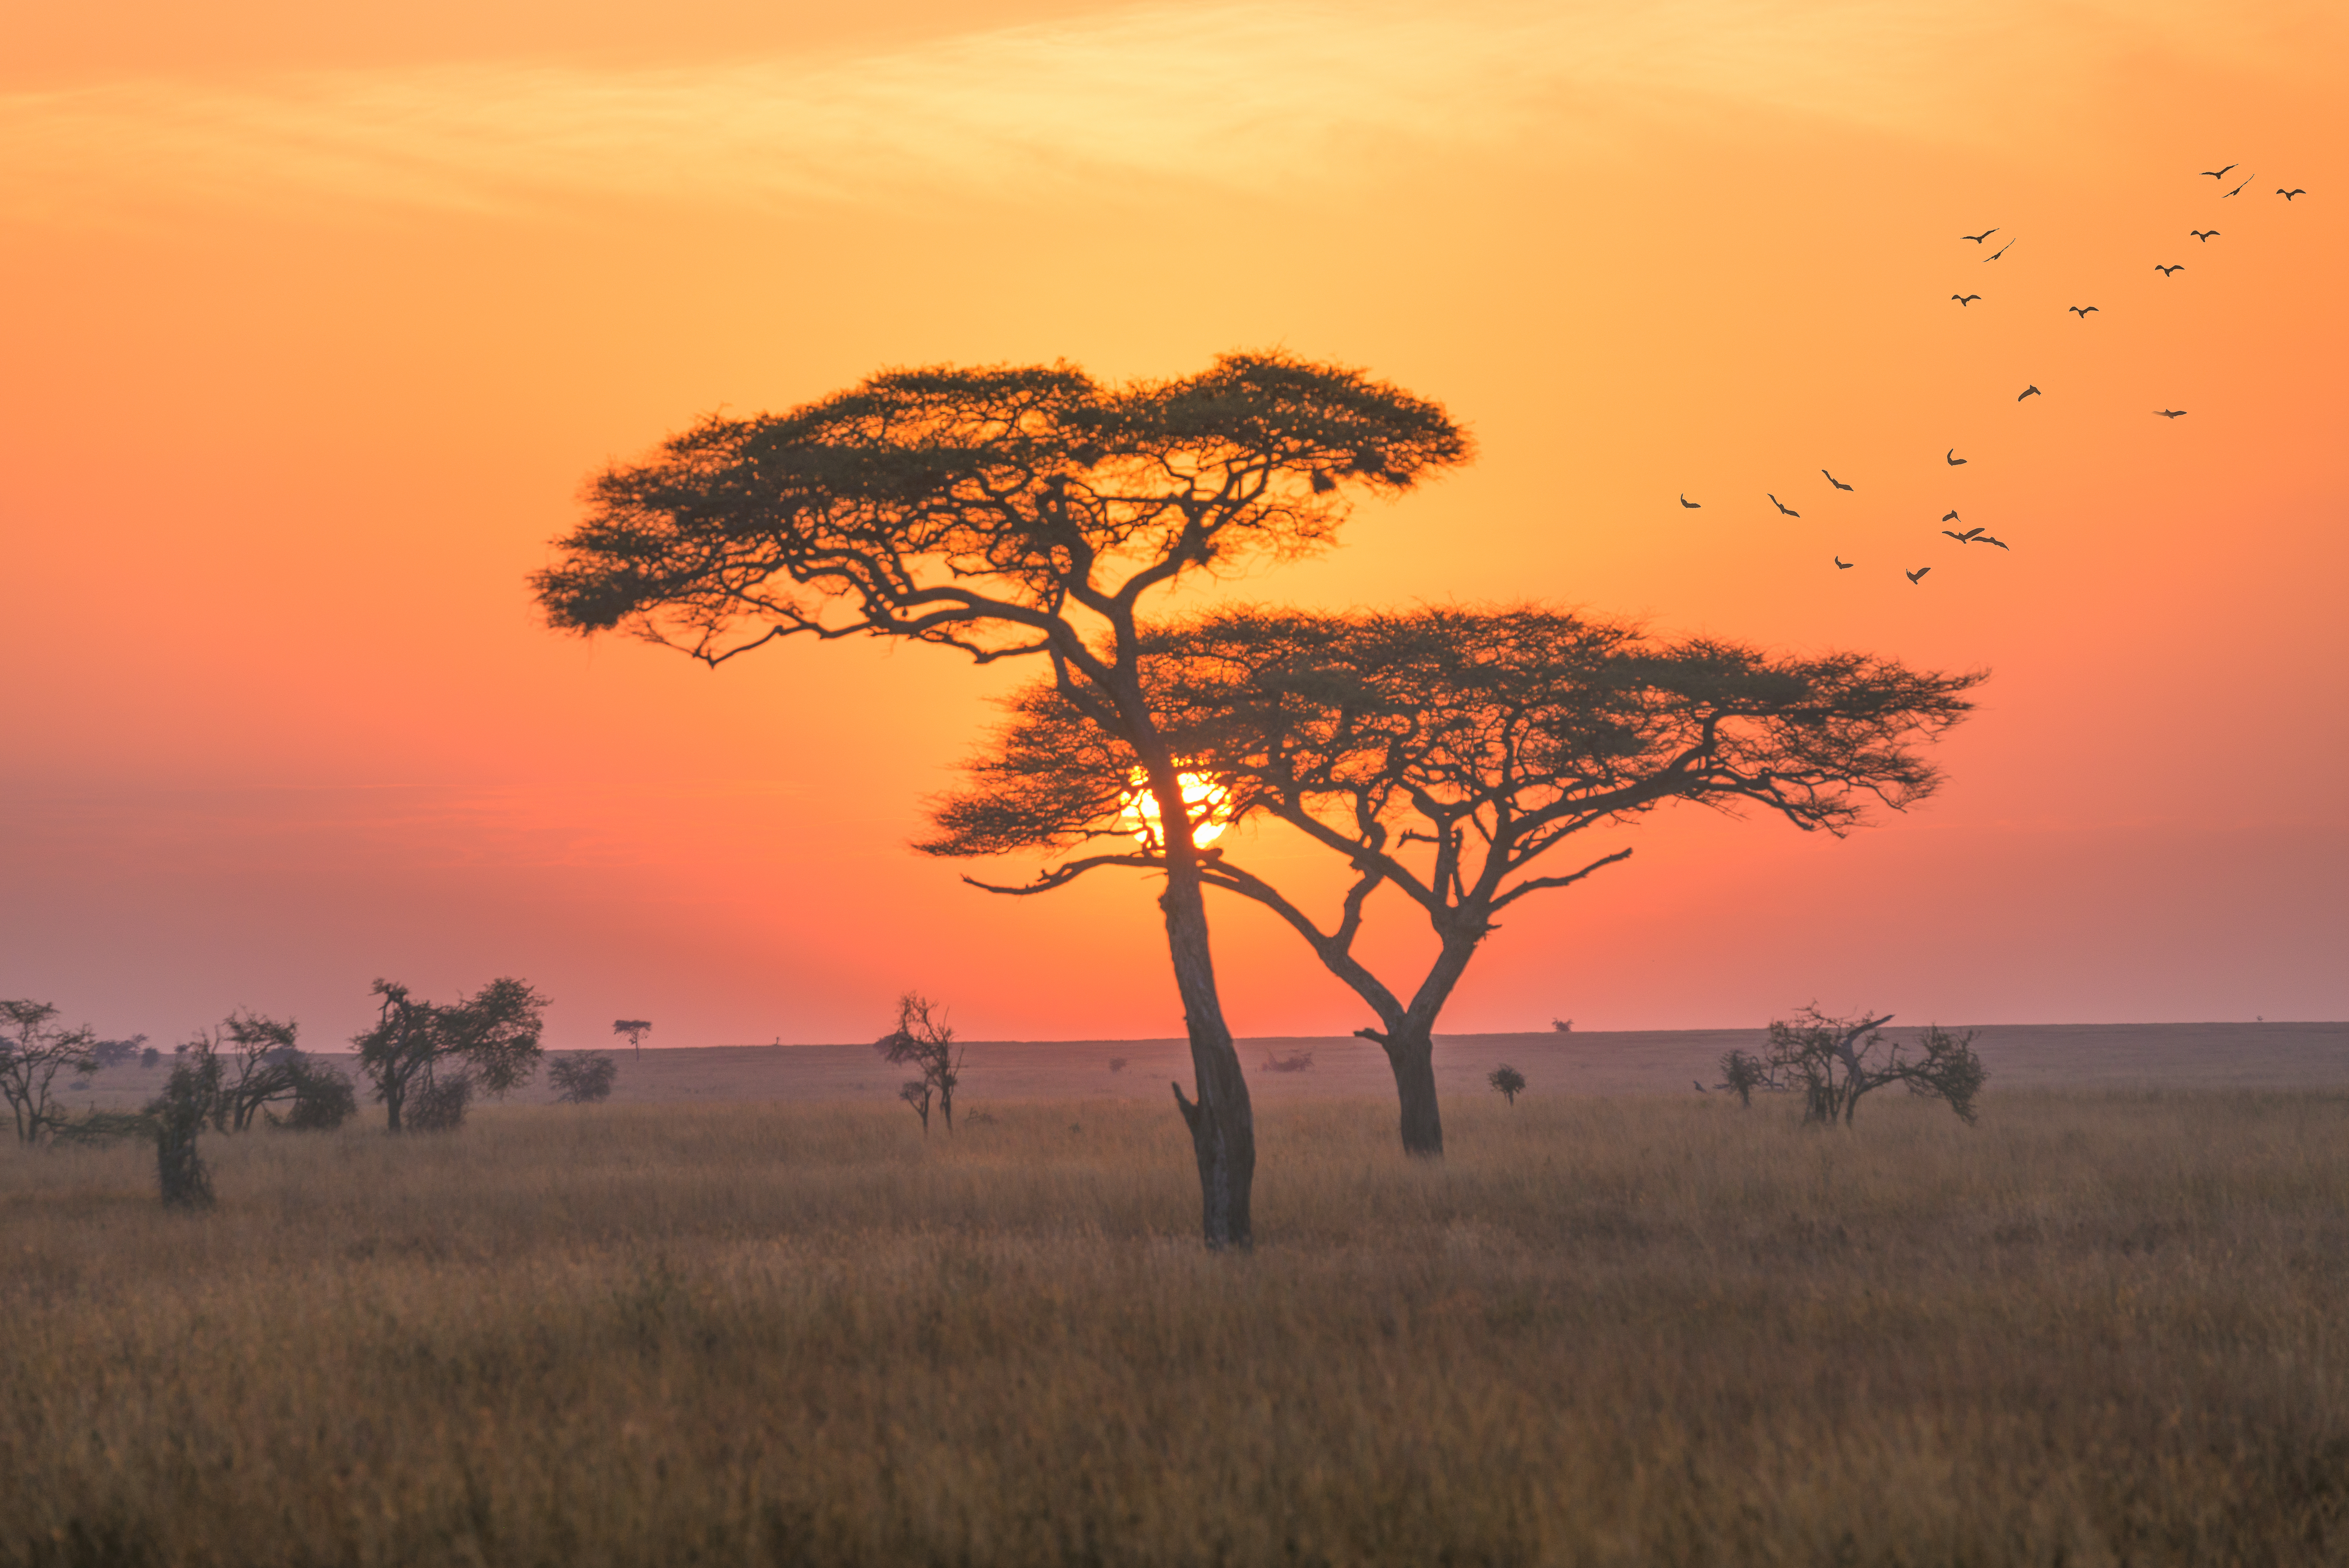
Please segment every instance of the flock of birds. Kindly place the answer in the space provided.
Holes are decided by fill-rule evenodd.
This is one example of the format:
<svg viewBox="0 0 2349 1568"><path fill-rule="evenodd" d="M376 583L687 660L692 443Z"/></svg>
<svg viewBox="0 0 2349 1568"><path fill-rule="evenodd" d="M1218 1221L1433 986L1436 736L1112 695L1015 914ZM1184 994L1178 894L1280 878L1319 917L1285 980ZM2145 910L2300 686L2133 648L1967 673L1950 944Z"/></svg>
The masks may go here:
<svg viewBox="0 0 2349 1568"><path fill-rule="evenodd" d="M1958 511L1952 508L1940 520L1943 524L1959 523L1960 528L1942 527L1939 532L1962 545L1985 544L2008 552L2012 546L1988 533L1984 527L1965 527ZM2018 236L2010 235L1999 248L1980 258L1983 263L1998 262L2013 246ZM1980 246L2002 231L1996 226L1976 234L1961 234L1959 238ZM1764 492L1778 513L1798 519L1802 514L1772 493ZM2072 304L2066 309L2085 323L2089 315L2100 313L2098 305ZM2222 236L2214 229L2189 229L2189 235L2202 244ZM2257 176L2252 173L2224 191L2221 200L2239 196ZM1902 573L1912 584L1919 584L1933 569L1930 564ZM1856 489L1823 468L1820 471L1836 490L1848 492ZM1982 297L1979 293L1957 293L1949 296L1964 309ZM2156 263L2155 267L2166 279L2185 269L2186 263ZM2199 172L2221 182L2239 164L2230 163L2218 170ZM2275 194L2289 202L2306 192L2304 189L2277 187ZM1945 463L1951 467L1965 466L1971 459L1958 456L1953 447L1945 450ZM2154 409L2154 416L2173 421L2188 411L2177 408ZM2033 383L2017 395L2016 402L2044 394ZM1683 491L1678 498L1682 508L1698 511L1703 503L1689 500ZM1832 557L1837 571L1851 570L1857 564L1842 559L1839 552Z"/></svg>

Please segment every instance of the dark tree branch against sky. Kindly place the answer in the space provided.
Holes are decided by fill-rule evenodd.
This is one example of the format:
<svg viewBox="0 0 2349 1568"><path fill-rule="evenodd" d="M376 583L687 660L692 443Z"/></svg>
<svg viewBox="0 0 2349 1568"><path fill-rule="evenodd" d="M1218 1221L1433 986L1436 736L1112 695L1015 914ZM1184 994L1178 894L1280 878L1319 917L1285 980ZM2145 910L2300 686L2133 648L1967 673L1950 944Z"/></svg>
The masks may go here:
<svg viewBox="0 0 2349 1568"><path fill-rule="evenodd" d="M1553 855L1595 828L1630 822L1673 800L1773 815L1802 830L1845 834L1879 806L1900 810L1931 794L1940 778L1920 749L1965 717L1982 673L1932 673L1860 653L1785 657L1709 637L1663 644L1628 625L1538 607L1330 615L1243 608L1142 629L1143 685L1181 769L1220 792L1210 810L1219 822L1275 818L1348 862L1355 877L1331 923L1317 920L1224 845L1206 851L1202 880L1272 909L1373 1011L1378 1026L1358 1031L1387 1051L1401 1097L1402 1141L1413 1153L1438 1154L1444 1146L1431 1063L1433 1022L1500 913L1528 894L1577 882L1632 851ZM930 854L980 857L1118 841L1120 848L1063 861L1014 892L1045 892L1103 866L1164 868L1154 835L1134 833L1136 757L1081 719L1051 685L1021 692L992 748L968 764L967 786L936 803ZM1371 894L1389 886L1421 907L1439 946L1432 966L1408 993L1375 976L1354 952Z"/></svg>
<svg viewBox="0 0 2349 1568"><path fill-rule="evenodd" d="M893 371L784 415L703 421L639 464L611 469L587 487L588 515L533 583L552 625L585 634L621 628L717 665L780 638L876 635L937 644L982 662L1033 655L1050 662L1050 686L1080 733L1119 749L1165 799L1179 795L1176 760L1142 678L1138 616L1143 595L1191 574L1216 575L1312 554L1331 543L1356 491L1393 494L1470 457L1471 441L1441 407L1350 370L1273 354L1227 354L1197 377L1105 387L1071 366ZM1174 824L1164 849L1164 923L1193 1054L1196 1102L1174 1087L1200 1167L1205 1234L1210 1246L1248 1245L1255 1152L1250 1100L1216 985L1198 864L1186 823Z"/></svg>

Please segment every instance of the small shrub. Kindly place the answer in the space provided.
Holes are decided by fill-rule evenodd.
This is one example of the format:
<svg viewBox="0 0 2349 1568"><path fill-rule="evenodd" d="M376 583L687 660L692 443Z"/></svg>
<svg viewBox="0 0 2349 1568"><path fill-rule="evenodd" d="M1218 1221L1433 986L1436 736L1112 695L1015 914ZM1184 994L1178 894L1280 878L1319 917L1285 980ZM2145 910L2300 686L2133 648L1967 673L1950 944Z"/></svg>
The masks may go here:
<svg viewBox="0 0 2349 1568"><path fill-rule="evenodd" d="M150 1046L141 1050L139 1056L139 1062L142 1068L151 1070L160 1065L161 1055L160 1048Z"/></svg>
<svg viewBox="0 0 2349 1568"><path fill-rule="evenodd" d="M1504 1063L1488 1075L1488 1082L1495 1090L1503 1094L1507 1103L1513 1107L1516 1096L1526 1088L1526 1081L1521 1072Z"/></svg>
<svg viewBox="0 0 2349 1568"><path fill-rule="evenodd" d="M356 1091L348 1080L334 1069L305 1060L295 1086L294 1099L289 1111L282 1118L273 1111L268 1113L271 1125L293 1130L334 1131L357 1111Z"/></svg>
<svg viewBox="0 0 2349 1568"><path fill-rule="evenodd" d="M1128 1058L1119 1057L1109 1058L1107 1064L1109 1072L1112 1074L1121 1073L1128 1064Z"/></svg>
<svg viewBox="0 0 2349 1568"><path fill-rule="evenodd" d="M463 1125L474 1085L471 1074L459 1073L438 1077L413 1091L408 1104L403 1123L408 1130L427 1132L454 1131Z"/></svg>
<svg viewBox="0 0 2349 1568"><path fill-rule="evenodd" d="M161 1201L167 1208L208 1208L215 1202L208 1171L198 1148L199 1137L212 1116L217 1091L216 1078L198 1064L183 1061L175 1066L162 1095L146 1109L157 1140L159 1188Z"/></svg>
<svg viewBox="0 0 2349 1568"><path fill-rule="evenodd" d="M916 1111L926 1137L931 1109L933 1095L932 1086L926 1078L918 1078L904 1082L898 1092L898 1097Z"/></svg>
<svg viewBox="0 0 2349 1568"><path fill-rule="evenodd" d="M557 1092L558 1099L564 1103L583 1104L602 1102L610 1096L618 1072L618 1063L604 1053L584 1053L556 1060L550 1066L550 1079Z"/></svg>

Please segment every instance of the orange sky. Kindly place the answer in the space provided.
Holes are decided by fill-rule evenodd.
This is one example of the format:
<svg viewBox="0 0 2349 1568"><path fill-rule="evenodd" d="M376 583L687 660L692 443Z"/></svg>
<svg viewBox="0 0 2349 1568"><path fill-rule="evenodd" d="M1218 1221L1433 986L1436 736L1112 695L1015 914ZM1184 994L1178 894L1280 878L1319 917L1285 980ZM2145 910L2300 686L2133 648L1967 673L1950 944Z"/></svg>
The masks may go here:
<svg viewBox="0 0 2349 1568"><path fill-rule="evenodd" d="M943 997L973 1037L1173 1035L1181 1027L1146 884L1106 877L1041 901L991 901L903 847L1018 670L975 672L935 650L793 646L709 672L666 651L545 633L524 589L588 473L709 411L786 407L892 364L1072 359L1108 377L1186 374L1223 348L1275 346L1363 366L1453 409L1481 442L1475 468L1354 522L1339 552L1216 591L1324 606L1526 595L1797 649L1855 646L1996 672L1979 715L1941 751L1952 782L1924 809L1841 843L1696 814L1651 820L1630 862L1514 912L1453 1002L1447 1030L1755 1025L1808 1001L1955 1022L2349 1016L2349 635L2345 573L2349 26L2331 5L1815 4L877 6L304 5L17 6L0 20L0 991L168 1041L239 1005L299 1016L318 1046L357 1027L378 974L439 996L513 972L554 997L550 1045L594 1045L626 1014L669 1045L874 1037L907 985ZM1214 907L1229 1014L1241 1034L1346 1031L1368 1020L1268 918ZM1232 852L1311 887L1323 870L1293 845L1243 837ZM1933 531L1951 506L2014 546L1962 551ZM1412 954L1413 912L1385 909L1381 953ZM1956 236L1995 225L2018 242L1998 263Z"/></svg>

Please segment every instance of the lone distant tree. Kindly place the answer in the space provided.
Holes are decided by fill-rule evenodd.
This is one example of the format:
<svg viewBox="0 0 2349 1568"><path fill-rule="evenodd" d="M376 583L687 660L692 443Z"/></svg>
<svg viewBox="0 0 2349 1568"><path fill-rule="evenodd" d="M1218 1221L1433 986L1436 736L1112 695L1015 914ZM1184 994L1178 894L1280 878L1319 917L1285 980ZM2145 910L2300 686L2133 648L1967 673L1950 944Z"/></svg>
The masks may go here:
<svg viewBox="0 0 2349 1568"><path fill-rule="evenodd" d="M114 1067L127 1065L140 1057L146 1046L147 1037L142 1033L125 1039L98 1040L92 1046L93 1070L103 1070Z"/></svg>
<svg viewBox="0 0 2349 1568"><path fill-rule="evenodd" d="M1110 388L1071 366L897 370L786 415L708 421L669 440L651 461L607 471L588 487L589 516L533 583L553 626L588 634L623 626L715 665L780 637L881 635L936 644L984 662L1035 655L1050 663L1053 686L1081 725L1123 750L1159 801L1183 801L1182 765L1142 678L1137 616L1143 596L1194 573L1225 574L1313 553L1335 541L1350 489L1395 495L1469 456L1470 441L1440 407L1351 371L1274 354L1228 355L1198 377ZM1190 1037L1197 1100L1174 1088L1200 1171L1204 1233L1211 1248L1249 1244L1255 1152L1251 1102L1215 983L1197 850L1187 812L1173 810L1164 827L1161 905L1178 995Z"/></svg>
<svg viewBox="0 0 2349 1568"><path fill-rule="evenodd" d="M893 1065L915 1067L920 1077L902 1087L899 1096L916 1108L926 1133L930 1097L935 1092L943 1121L950 1134L953 1130L953 1099L964 1059L955 1046L955 1031L944 1022L943 1010L930 1000L910 990L900 997L896 1028L875 1042L875 1050Z"/></svg>
<svg viewBox="0 0 2349 1568"><path fill-rule="evenodd" d="M550 1078L562 1102L577 1104L598 1103L609 1099L619 1067L609 1056L597 1052L576 1055L554 1060L550 1067Z"/></svg>
<svg viewBox="0 0 2349 1568"><path fill-rule="evenodd" d="M1440 1156L1444 1140L1432 1061L1433 1026L1474 954L1508 907L1536 892L1570 886L1632 853L1620 848L1551 874L1538 865L1595 829L1628 823L1674 800L1764 811L1804 830L1847 833L1875 804L1900 810L1931 794L1940 778L1919 751L1971 711L1962 695L1984 676L1922 672L1863 654L1784 657L1706 637L1663 644L1628 625L1534 606L1332 615L1237 608L1142 631L1144 683L1168 743L1222 793L1216 810L1228 823L1269 817L1347 862L1353 878L1332 921L1319 921L1219 842L1200 861L1201 881L1269 907L1371 1007L1378 1025L1356 1031L1385 1050L1399 1094L1402 1143L1411 1154ZM1051 890L1101 867L1163 868L1164 848L1133 820L1134 753L1075 714L1055 687L1039 684L1012 698L1010 723L933 812L939 834L918 847L931 854L979 857L1040 849L1081 851L1022 885L978 885L1021 896ZM1372 893L1391 888L1420 907L1436 950L1414 987L1389 986L1354 952Z"/></svg>
<svg viewBox="0 0 2349 1568"><path fill-rule="evenodd" d="M1520 1071L1504 1063L1488 1075L1487 1081L1495 1090L1503 1094L1507 1104L1513 1107L1516 1096L1526 1088L1526 1081Z"/></svg>
<svg viewBox="0 0 2349 1568"><path fill-rule="evenodd" d="M87 1026L68 1031L54 1024L59 1009L51 1004L18 999L0 1001L0 1096L10 1108L20 1143L37 1143L46 1131L65 1120L52 1101L52 1081L62 1071L82 1074L97 1070L94 1031Z"/></svg>
<svg viewBox="0 0 2349 1568"><path fill-rule="evenodd" d="M387 1109L389 1131L403 1131L403 1111L414 1097L433 1130L460 1122L471 1089L476 1084L500 1094L528 1081L540 1059L544 999L520 979L499 978L451 1005L435 1005L414 998L407 986L378 978L372 988L380 1006L378 1025L354 1037L361 1068Z"/></svg>
<svg viewBox="0 0 2349 1568"><path fill-rule="evenodd" d="M1893 1016L1848 1019L1831 1017L1811 1006L1791 1019L1770 1024L1766 1063L1790 1078L1798 1078L1806 1096L1805 1122L1851 1125L1859 1099L1874 1089L1899 1082L1912 1094L1945 1100L1961 1119L1971 1124L1976 1119L1975 1102L1988 1074L1972 1047L1973 1033L1955 1037L1936 1025L1929 1026L1916 1044L1916 1054L1904 1057L1901 1043L1886 1041L1879 1027Z"/></svg>
<svg viewBox="0 0 2349 1568"><path fill-rule="evenodd" d="M640 1058L642 1037L653 1026L650 1021L638 1019L620 1019L614 1021L612 1027L614 1035L625 1037L634 1048L636 1056Z"/></svg>

